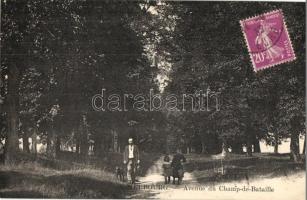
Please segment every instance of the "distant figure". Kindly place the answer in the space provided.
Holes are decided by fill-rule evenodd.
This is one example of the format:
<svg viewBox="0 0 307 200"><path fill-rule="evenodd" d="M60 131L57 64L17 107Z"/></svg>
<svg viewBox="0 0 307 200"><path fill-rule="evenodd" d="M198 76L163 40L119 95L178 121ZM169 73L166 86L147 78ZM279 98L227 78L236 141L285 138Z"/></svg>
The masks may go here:
<svg viewBox="0 0 307 200"><path fill-rule="evenodd" d="M137 145L134 145L133 143L133 139L131 138L128 139L128 144L125 148L123 157L124 159L124 164L127 165L127 181L133 184L135 183L136 172L137 166L140 162L139 157L139 151Z"/></svg>
<svg viewBox="0 0 307 200"><path fill-rule="evenodd" d="M179 149L177 149L177 152L174 156L171 163L171 166L173 170L173 184L175 184L175 178L178 178L178 183L179 185L182 180L184 175L183 167L183 164L181 163L186 162L186 159L183 154L181 154Z"/></svg>
<svg viewBox="0 0 307 200"><path fill-rule="evenodd" d="M172 175L172 168L170 162L170 158L168 154L165 154L163 161L163 166L162 164L163 171L163 175L165 179L165 184L171 183L170 182L170 178Z"/></svg>

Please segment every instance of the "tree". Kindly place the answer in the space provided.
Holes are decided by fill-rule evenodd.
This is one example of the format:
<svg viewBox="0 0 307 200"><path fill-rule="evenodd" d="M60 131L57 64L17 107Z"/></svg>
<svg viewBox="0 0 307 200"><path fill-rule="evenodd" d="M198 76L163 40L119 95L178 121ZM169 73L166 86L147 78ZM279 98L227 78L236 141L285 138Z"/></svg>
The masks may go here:
<svg viewBox="0 0 307 200"><path fill-rule="evenodd" d="M290 135L293 142L293 151L297 152L298 133L302 131L301 120L304 114L302 99L304 99L304 76L303 51L298 52L297 61L254 73L250 62L249 57L238 22L242 19L261 13L265 10L281 8L285 14L287 23L294 23L294 26L289 28L290 35L304 30L302 5L298 4L261 3L214 2L202 3L183 2L181 3L169 3L174 7L173 12L168 11L169 15L176 13L176 20L175 35L172 40L176 48L172 48L172 68L170 76L170 82L165 91L187 92L192 93L198 90L210 87L211 90L220 92L221 100L221 110L218 114L214 112L204 116L205 119L220 122L211 131L218 133L220 140L224 141L236 152L242 151L242 145L246 145L248 155L251 155L252 145L261 139L266 139L268 130L273 126L279 139ZM292 38L295 49L304 49L304 35L297 35ZM279 124L286 119L282 126L296 128L287 130L292 134L285 134ZM292 124L290 120L297 121L299 118L300 124ZM299 18L294 12L302 13ZM298 116L295 120L286 118ZM289 80L286 86L283 80ZM297 86L298 90L294 90L294 85ZM196 120L190 117L187 119ZM165 47L170 50L170 46Z"/></svg>
<svg viewBox="0 0 307 200"><path fill-rule="evenodd" d="M20 79L21 74L21 70L24 66L26 59L25 53L27 52L22 43L27 39L26 36L25 29L26 23L24 23L24 19L20 19L15 13L22 13L26 12L26 6L25 2L15 2L1 3L1 10L4 11L1 16L1 29L4 34L1 34L1 40L3 41L1 45L1 50L3 57L3 63L1 66L2 70L6 68L4 76L7 77L7 93L5 99L5 106L7 118L7 130L5 146L5 163L13 163L15 159L15 155L19 149L18 146L18 108L19 102L18 87Z"/></svg>

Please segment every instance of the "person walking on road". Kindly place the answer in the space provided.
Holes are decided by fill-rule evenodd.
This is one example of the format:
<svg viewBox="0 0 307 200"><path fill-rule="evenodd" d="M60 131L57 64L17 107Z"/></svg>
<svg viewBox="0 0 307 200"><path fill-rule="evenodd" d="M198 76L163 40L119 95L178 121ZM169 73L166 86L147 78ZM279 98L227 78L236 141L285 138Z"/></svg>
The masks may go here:
<svg viewBox="0 0 307 200"><path fill-rule="evenodd" d="M140 163L139 154L139 150L137 146L133 142L133 138L129 138L128 140L128 144L125 148L123 157L124 159L124 165L126 165L127 169L127 179L129 183L133 184L135 183L136 171L137 167Z"/></svg>

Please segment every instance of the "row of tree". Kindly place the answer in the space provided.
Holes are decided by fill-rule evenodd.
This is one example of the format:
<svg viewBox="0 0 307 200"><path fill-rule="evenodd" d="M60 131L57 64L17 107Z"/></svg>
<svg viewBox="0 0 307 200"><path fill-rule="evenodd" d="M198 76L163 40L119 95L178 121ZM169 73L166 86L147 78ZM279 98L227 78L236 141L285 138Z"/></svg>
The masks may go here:
<svg viewBox="0 0 307 200"><path fill-rule="evenodd" d="M76 153L87 156L89 147L98 155L112 149L118 152L125 145L128 137L134 137L144 151L171 151L181 146L204 153L218 153L223 149L231 148L233 152L242 153L242 147L246 145L248 155L260 150L259 141L264 140L278 151L278 145L285 138L291 137L291 158L296 161L300 161L299 148L299 138L305 130L305 64L304 5L299 3L279 3L197 2L177 2L157 3L155 1L121 2L79 1L68 0L60 1L45 0L17 1L12 0L1 3L1 45L0 120L1 141L5 141L5 162L14 162L18 148L18 139L23 138L23 151L30 152L28 139L32 137L32 145L41 142L47 144L47 154L51 157L56 157L62 148L73 148ZM254 74L238 20L278 8L283 10L297 58L294 62L287 63ZM138 112L134 111L126 112L94 112L90 101L94 94L100 93L102 88L112 94L147 94L150 89L162 95L175 94L179 96L184 93L191 94L198 90L218 92L220 108L204 112Z"/></svg>
<svg viewBox="0 0 307 200"><path fill-rule="evenodd" d="M11 0L1 4L2 13L1 18L1 50L2 54L1 73L1 100L1 126L2 142L5 138L5 162L14 162L16 153L18 149L18 138L23 138L23 150L29 153L29 136L34 142L39 137L42 142L47 144L47 152L49 156L56 157L60 150L61 144L71 141L79 154L87 154L91 139L95 142L95 151L99 152L110 148L110 133L118 132L123 141L136 131L145 132L150 125L159 123L159 113L152 112L147 114L135 112L94 112L91 106L91 99L93 95L100 92L103 87L109 92L120 94L147 91L152 88L158 90L156 82L157 68L150 58L144 47L150 36L144 36L144 21L148 17L146 13L148 6L154 3L143 3L83 1L54 1L28 0L16 1Z"/></svg>
<svg viewBox="0 0 307 200"><path fill-rule="evenodd" d="M201 140L201 152L214 153L220 150L223 143L225 150L231 148L233 152L242 152L242 146L246 146L248 155L252 155L252 146L255 152L260 151L259 141L264 140L269 144L275 146L275 152L278 153L278 146L284 138L291 138L291 158L295 161L300 161L299 148L299 137L305 133L305 37L303 33L305 28L304 18L305 12L303 4L256 2L251 3L225 2L209 3L199 2L173 3L173 8L169 13L176 13L178 19L173 37L168 39L174 41L165 47L172 55L173 68L166 91L170 93L192 93L196 91L209 89L220 93L220 112L214 109L210 112L188 113L181 113L180 118L174 118L174 125L180 128L179 134L184 134L189 138L196 137ZM251 16L282 8L297 59L293 62L284 64L255 73L253 69L239 24L240 20ZM216 144L213 148L208 148L212 142Z"/></svg>

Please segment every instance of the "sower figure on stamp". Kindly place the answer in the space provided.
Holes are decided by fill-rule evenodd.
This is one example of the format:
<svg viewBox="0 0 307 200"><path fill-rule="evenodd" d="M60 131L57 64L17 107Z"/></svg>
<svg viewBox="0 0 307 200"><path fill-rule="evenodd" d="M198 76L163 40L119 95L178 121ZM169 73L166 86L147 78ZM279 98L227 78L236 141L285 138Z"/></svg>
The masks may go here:
<svg viewBox="0 0 307 200"><path fill-rule="evenodd" d="M133 139L131 138L128 139L128 144L125 148L124 154L123 156L124 160L124 164L127 165L127 181L133 184L135 183L136 172L137 164L138 166L140 162L139 157L139 151L137 145L134 145L133 143Z"/></svg>
<svg viewBox="0 0 307 200"><path fill-rule="evenodd" d="M283 60L283 53L284 49L281 47L277 46L277 44L274 44L272 40L269 36L271 33L280 34L277 30L274 30L271 26L270 28L270 23L266 23L264 20L260 20L260 26L257 37L256 37L255 41L256 45L262 45L263 47L266 51L267 55L267 59L272 59L270 60L274 61L274 59L280 56L281 56Z"/></svg>

